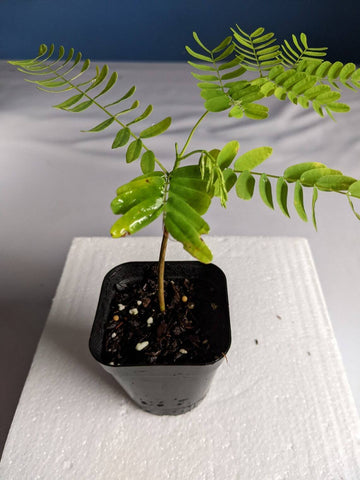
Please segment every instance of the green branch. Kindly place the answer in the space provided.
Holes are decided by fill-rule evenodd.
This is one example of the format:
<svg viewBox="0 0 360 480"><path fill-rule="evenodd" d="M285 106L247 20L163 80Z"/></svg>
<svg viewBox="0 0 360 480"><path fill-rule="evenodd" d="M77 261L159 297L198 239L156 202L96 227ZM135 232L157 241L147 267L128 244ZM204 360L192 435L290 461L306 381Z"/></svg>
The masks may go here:
<svg viewBox="0 0 360 480"><path fill-rule="evenodd" d="M119 124L123 128L127 128L127 125L123 123L117 118L116 114L114 115L108 110L99 103L96 100L86 93L86 90L83 90L73 83L63 75L59 74L56 70L48 67L58 78L66 82L70 86L77 91L82 94L89 100L91 100L93 104L103 111L105 114L114 119L115 122ZM168 173L167 169L163 165L155 156L155 161L164 173ZM133 133L133 132L130 128L130 135L136 140L140 140L140 137ZM143 147L146 151L150 151L150 149L142 142ZM45 90L51 93L51 91Z"/></svg>

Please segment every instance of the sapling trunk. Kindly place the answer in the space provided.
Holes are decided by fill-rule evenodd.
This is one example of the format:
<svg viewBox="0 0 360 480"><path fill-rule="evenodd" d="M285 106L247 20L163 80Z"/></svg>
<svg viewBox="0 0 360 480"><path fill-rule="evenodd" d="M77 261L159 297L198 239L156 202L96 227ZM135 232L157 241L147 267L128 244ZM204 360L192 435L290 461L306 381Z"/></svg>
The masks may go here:
<svg viewBox="0 0 360 480"><path fill-rule="evenodd" d="M160 250L158 270L158 294L160 311L165 313L166 305L165 307L164 284L165 258L166 254L166 250L168 239L169 233L164 225L163 230L163 234L161 246Z"/></svg>

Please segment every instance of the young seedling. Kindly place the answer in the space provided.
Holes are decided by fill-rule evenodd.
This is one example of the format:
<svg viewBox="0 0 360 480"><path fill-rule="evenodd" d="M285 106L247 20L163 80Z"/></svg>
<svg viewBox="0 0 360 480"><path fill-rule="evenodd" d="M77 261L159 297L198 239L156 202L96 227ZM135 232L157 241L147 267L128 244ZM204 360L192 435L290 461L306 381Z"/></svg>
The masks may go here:
<svg viewBox="0 0 360 480"><path fill-rule="evenodd" d="M211 252L201 237L211 229L203 217L215 196L225 208L229 192L234 186L238 197L245 200L252 199L257 179L260 196L267 207L274 209L275 200L282 213L288 216L288 196L289 184L294 183L293 194L294 207L302 220L307 221L303 198L303 188L312 189L312 220L316 229L315 207L319 191L336 192L346 196L353 212L360 219L353 205L352 197L360 198L360 181L324 164L311 161L290 166L280 175L272 175L256 170L272 153L272 147L261 146L238 156L239 144L237 140L230 141L220 149L190 149L191 138L208 115L226 111L236 122L244 116L254 120L262 120L269 116L268 106L258 102L272 96L282 101L287 100L305 109L311 108L322 117L326 115L334 120L334 114L348 112L350 107L340 101L343 86L356 92L360 89L360 70L352 63L330 62L325 59L327 47L310 47L305 33L279 44L272 33L266 33L262 27L249 34L236 25L229 36L213 49L206 47L195 32L196 51L187 46L186 51L196 60L188 63L198 72L192 74L199 82L200 94L204 101L204 112L192 128L182 148L176 142L173 168L169 171L146 144L148 138L162 134L171 126L171 118L167 117L143 129L140 124L152 114L152 104L148 106L138 115L139 101L133 99L129 106L126 101L133 97L136 89L133 85L117 100L108 103L103 99L118 81L117 71L110 73L108 66L96 67L96 75L86 80L79 79L90 68L90 61L71 49L65 57L65 50L61 45L56 56L54 46L41 45L38 56L32 60L11 61L21 72L33 76L26 80L49 92L72 92L70 97L54 107L76 114L94 106L103 112L104 121L87 131L100 132L111 126L118 127L111 148L125 148L126 163L139 161L142 174L119 188L111 205L113 212L120 217L111 228L111 235L116 238L135 233L162 215L163 234L159 258L158 288L160 311L165 312L164 285L165 254L169 235L183 244L184 249L201 262L208 263L212 260ZM183 166L182 161L193 157L192 164ZM276 182L274 201L272 182Z"/></svg>

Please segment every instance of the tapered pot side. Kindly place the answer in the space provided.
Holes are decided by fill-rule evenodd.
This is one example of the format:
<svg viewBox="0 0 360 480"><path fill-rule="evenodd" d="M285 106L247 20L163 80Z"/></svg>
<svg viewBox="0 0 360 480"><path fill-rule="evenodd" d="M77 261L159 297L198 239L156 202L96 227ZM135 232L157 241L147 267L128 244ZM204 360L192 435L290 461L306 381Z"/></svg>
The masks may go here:
<svg viewBox="0 0 360 480"><path fill-rule="evenodd" d="M204 264L192 261L185 262L166 262L165 273L165 279L176 282L186 278L198 285L199 296L207 295L209 304L217 307L202 309L196 312L202 329L206 329L206 334L213 345L214 354L205 361L187 361L186 355L181 358L181 364L169 364L159 363L151 365L142 362L136 363L133 359L129 362L125 357L120 364L112 365L106 359L104 342L105 326L110 315L111 305L118 285L129 285L134 284L142 280L146 271L158 262L131 262L120 265L114 268L105 276L102 286L97 310L91 333L89 344L90 352L106 371L110 373L137 405L147 412L160 415L176 415L184 413L197 406L206 395L214 375L230 347L231 336L226 278L221 269L213 264Z"/></svg>

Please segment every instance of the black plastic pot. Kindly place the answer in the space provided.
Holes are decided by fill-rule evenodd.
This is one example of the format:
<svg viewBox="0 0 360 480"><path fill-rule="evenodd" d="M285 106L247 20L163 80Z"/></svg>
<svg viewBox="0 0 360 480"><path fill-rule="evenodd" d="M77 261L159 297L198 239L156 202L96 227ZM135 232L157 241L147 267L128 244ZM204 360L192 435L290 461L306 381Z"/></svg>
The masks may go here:
<svg viewBox="0 0 360 480"><path fill-rule="evenodd" d="M209 301L217 306L216 310L208 309L202 322L205 328L211 330L209 334L213 340L216 352L210 361L189 364L169 365L126 364L113 366L105 361L104 348L104 336L105 324L110 314L110 305L115 293L115 285L124 282L128 285L141 279L144 275L144 271L157 262L132 262L123 264L114 268L105 276L102 286L97 310L89 342L90 351L96 360L113 376L132 399L145 411L159 415L176 415L184 413L197 406L207 393L216 370L222 362L230 346L231 335L226 280L225 276L221 269L212 264L205 265L199 262L188 261L184 262L166 262L165 275L168 280L187 278L202 286L202 291L210 295Z"/></svg>

